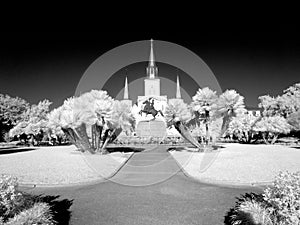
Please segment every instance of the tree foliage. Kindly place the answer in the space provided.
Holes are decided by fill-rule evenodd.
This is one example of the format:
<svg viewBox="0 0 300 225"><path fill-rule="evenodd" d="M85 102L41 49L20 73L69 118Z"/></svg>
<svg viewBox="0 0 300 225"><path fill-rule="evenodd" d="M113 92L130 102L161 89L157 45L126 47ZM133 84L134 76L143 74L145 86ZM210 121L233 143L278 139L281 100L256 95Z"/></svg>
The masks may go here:
<svg viewBox="0 0 300 225"><path fill-rule="evenodd" d="M134 123L134 119L127 105L121 102L115 100L108 95L106 91L98 90L92 90L92 91L85 93L78 97L75 97L65 100L64 104L51 112L48 117L49 121L49 126L55 128L60 127L68 137L77 147L83 151L87 150L92 153L96 150L100 150L104 151L107 143L115 133L117 129L122 130L122 129L127 130L131 128ZM87 130L91 130L91 134L89 137ZM102 140L102 146L100 145Z"/></svg>
<svg viewBox="0 0 300 225"><path fill-rule="evenodd" d="M17 123L15 127L14 127L9 131L10 136L20 135L24 133L27 134L32 135L36 135L41 132L45 132L48 128L47 126L48 122L47 113L48 115L50 105L53 103L46 99L42 101L41 101L36 105L31 105L31 107L24 113L24 117Z"/></svg>
<svg viewBox="0 0 300 225"><path fill-rule="evenodd" d="M192 135L190 131L187 127L187 122L191 120L192 116L191 110L190 109L187 104L180 100L172 100L174 101L169 101L168 105L164 114L167 122L167 126L169 127L174 126L181 136L189 142L200 150L201 147L199 143L195 139Z"/></svg>
<svg viewBox="0 0 300 225"><path fill-rule="evenodd" d="M256 131L261 132L263 136L263 138L266 144L274 144L277 139L279 134L286 134L290 132L291 128L287 121L284 117L280 116L271 116L269 117L264 117L259 121L256 123L253 129Z"/></svg>
<svg viewBox="0 0 300 225"><path fill-rule="evenodd" d="M263 109L263 116L281 116L285 118L290 117L288 116L300 110L300 83L296 83L298 84L295 84L283 91L283 94L276 97L272 97L268 95L260 96L259 99L260 100L259 107Z"/></svg>
<svg viewBox="0 0 300 225"><path fill-rule="evenodd" d="M18 122L24 118L24 113L28 110L29 106L29 103L25 100L21 98L17 97L11 97L7 95L0 94L0 118L2 123L9 125L14 125Z"/></svg>
<svg viewBox="0 0 300 225"><path fill-rule="evenodd" d="M237 138L239 142L244 143L252 143L256 141L258 137L257 136L257 132L253 130L253 128L256 122L258 122L258 121L260 117L258 116L253 116L250 112L246 111L245 113L240 114L232 119L226 132L226 135L228 135L232 137Z"/></svg>
<svg viewBox="0 0 300 225"><path fill-rule="evenodd" d="M188 105L182 101L178 99L175 99L171 101L170 100L165 111L164 115L168 126L172 126L172 120L177 117L178 119L184 123L188 122L192 117L192 114L190 109Z"/></svg>
<svg viewBox="0 0 300 225"><path fill-rule="evenodd" d="M221 94L218 99L217 104L215 104L216 109L214 110L215 112L215 116L216 118L221 117L222 119L222 124L220 134L220 136L224 134L228 128L231 120L238 115L244 114L246 112L244 102L244 97L242 96L234 90L227 90Z"/></svg>
<svg viewBox="0 0 300 225"><path fill-rule="evenodd" d="M293 130L299 131L300 129L300 110L292 114L288 117L288 122L292 127Z"/></svg>
<svg viewBox="0 0 300 225"><path fill-rule="evenodd" d="M29 103L25 100L21 98L17 97L12 97L8 95L6 95L0 94L0 142L3 141L3 138L6 133L14 126L24 118L25 114L29 107Z"/></svg>

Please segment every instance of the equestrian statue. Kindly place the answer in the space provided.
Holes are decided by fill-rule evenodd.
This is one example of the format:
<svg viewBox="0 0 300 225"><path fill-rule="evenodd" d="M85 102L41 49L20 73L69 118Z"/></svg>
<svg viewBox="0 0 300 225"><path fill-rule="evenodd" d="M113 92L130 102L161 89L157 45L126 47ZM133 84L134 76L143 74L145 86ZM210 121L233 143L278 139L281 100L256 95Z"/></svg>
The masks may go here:
<svg viewBox="0 0 300 225"><path fill-rule="evenodd" d="M142 113L145 113L147 118L147 115L150 114L153 116L154 120L159 112L162 115L160 116L164 116L161 110L156 110L154 107L154 100L153 98L149 98L149 99L143 102L143 104L145 104L144 108L142 110L141 109L139 113L142 117Z"/></svg>

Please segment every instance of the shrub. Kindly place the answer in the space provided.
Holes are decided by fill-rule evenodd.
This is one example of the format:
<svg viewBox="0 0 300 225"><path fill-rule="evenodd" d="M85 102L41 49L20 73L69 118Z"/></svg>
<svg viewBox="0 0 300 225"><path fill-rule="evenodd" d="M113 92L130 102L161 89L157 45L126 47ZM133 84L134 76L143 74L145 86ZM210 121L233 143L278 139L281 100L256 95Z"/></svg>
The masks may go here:
<svg viewBox="0 0 300 225"><path fill-rule="evenodd" d="M52 213L50 209L50 205L41 201L45 201L41 197L23 193L17 190L18 185L18 181L16 177L11 176L7 175L0 175L0 225L21 225L41 224L50 225L55 224Z"/></svg>
<svg viewBox="0 0 300 225"><path fill-rule="evenodd" d="M239 205L238 210L238 216L243 220L241 221L246 221L250 224L254 224L273 225L272 221L271 217L272 217L270 210L262 203L258 202L254 200L246 200Z"/></svg>
<svg viewBox="0 0 300 225"><path fill-rule="evenodd" d="M293 173L285 172L280 172L278 176L275 179L274 185L272 187L268 187L264 192L263 197L264 195L264 200L268 202L271 206L276 214L279 221L283 221L286 224L300 224L300 172Z"/></svg>
<svg viewBox="0 0 300 225"><path fill-rule="evenodd" d="M272 218L272 213L269 209L267 204L264 200L262 195L257 194L253 193L245 193L247 194L241 196L236 203L235 207L230 210L225 217L225 224L236 225L240 224L255 225L259 224L264 225L273 225Z"/></svg>
<svg viewBox="0 0 300 225"><path fill-rule="evenodd" d="M275 178L274 185L265 189L263 194L248 193L238 199L235 206L229 211L225 217L225 224L229 224L234 225L239 224L260 225L300 225L300 172L293 173L285 172L281 172Z"/></svg>
<svg viewBox="0 0 300 225"><path fill-rule="evenodd" d="M17 191L18 181L17 183L17 178L7 175L0 175L0 215L4 217L3 218L4 221L8 218L13 216L14 214L18 213L18 206L20 202L22 197L21 193Z"/></svg>
<svg viewBox="0 0 300 225"><path fill-rule="evenodd" d="M51 212L50 207L47 203L35 203L33 207L29 209L23 211L9 220L5 225L26 225L37 224L50 225L54 225L55 223L53 220L53 216Z"/></svg>

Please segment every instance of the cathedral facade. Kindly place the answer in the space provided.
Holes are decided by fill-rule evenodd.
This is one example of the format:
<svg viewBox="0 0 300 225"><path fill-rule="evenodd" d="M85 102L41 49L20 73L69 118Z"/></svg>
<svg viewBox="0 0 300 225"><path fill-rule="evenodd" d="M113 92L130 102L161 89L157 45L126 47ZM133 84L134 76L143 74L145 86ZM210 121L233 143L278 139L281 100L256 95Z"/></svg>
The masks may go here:
<svg viewBox="0 0 300 225"><path fill-rule="evenodd" d="M163 115L168 104L168 101L172 101L175 99L170 99L165 95L161 95L161 84L160 79L158 76L158 68L155 63L154 50L154 46L152 38L150 41L150 53L148 65L146 69L146 77L144 80L144 96L137 96L137 104L132 104L133 101L129 98L129 91L127 78L126 76L125 82L123 102L124 102L132 108L132 112L136 120L136 132L138 136L161 136L165 135L166 131L166 123L165 119ZM179 78L177 75L176 90L176 100L182 101L180 89Z"/></svg>

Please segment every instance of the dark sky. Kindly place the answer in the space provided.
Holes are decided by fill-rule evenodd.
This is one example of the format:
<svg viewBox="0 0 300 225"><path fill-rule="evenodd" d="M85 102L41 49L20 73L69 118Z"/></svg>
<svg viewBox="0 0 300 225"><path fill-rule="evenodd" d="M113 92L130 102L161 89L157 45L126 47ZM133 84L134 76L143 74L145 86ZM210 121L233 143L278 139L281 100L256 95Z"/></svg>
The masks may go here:
<svg viewBox="0 0 300 225"><path fill-rule="evenodd" d="M256 106L258 102L257 97L264 94L278 95L289 86L300 81L300 36L295 27L281 27L277 29L267 30L224 30L215 30L204 32L185 32L181 31L163 32L76 32L2 32L0 41L0 93L21 97L32 103L36 103L40 100L46 98L53 102L53 107L59 106L65 98L72 96L81 77L90 64L102 54L111 49L123 44L134 41L153 39L162 40L176 43L191 50L202 58L214 73L218 80L220 85L223 90L234 88L244 96L246 105L251 106ZM112 95L117 95L117 89L123 86L123 77L119 85L111 83L105 86ZM130 80L134 80L134 75L129 71L131 75Z"/></svg>

